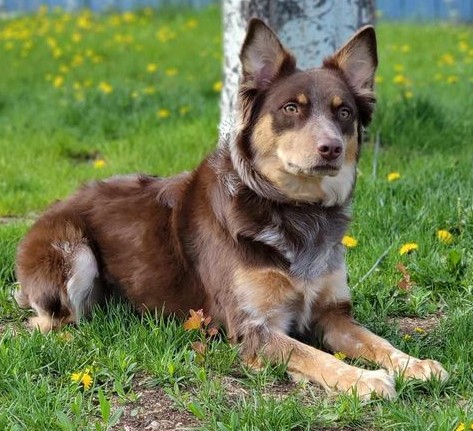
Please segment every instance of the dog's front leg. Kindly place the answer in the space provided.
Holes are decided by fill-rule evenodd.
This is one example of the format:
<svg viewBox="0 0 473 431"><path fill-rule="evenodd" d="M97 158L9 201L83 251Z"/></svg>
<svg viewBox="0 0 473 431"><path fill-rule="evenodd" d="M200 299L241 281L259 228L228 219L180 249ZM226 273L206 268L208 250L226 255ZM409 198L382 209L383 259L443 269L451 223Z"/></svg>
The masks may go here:
<svg viewBox="0 0 473 431"><path fill-rule="evenodd" d="M422 360L411 356L397 349L388 342L357 323L349 314L341 313L338 307L324 310L324 316L319 319L319 324L323 333L323 341L325 346L335 352L341 352L352 358L362 358L378 364L389 371L401 374L405 377L427 380L435 376L442 380L448 379L448 374L439 362L430 359ZM346 305L341 308L346 309Z"/></svg>
<svg viewBox="0 0 473 431"><path fill-rule="evenodd" d="M448 374L439 362L430 359L422 360L411 356L397 349L384 339L376 335L356 322L351 314L351 303L348 295L344 300L320 302L313 310L313 314L316 325L323 335L323 342L325 346L334 352L341 352L352 358L362 358L380 365L392 373L398 373L408 378L414 378L422 380L427 380L434 377L444 380L448 379ZM346 283L346 277L344 271L339 271L326 278L327 285L323 291L328 292L349 292ZM326 295L328 299L334 295ZM337 294L339 298L344 295Z"/></svg>
<svg viewBox="0 0 473 431"><path fill-rule="evenodd" d="M283 333L259 326L250 329L243 338L242 353L248 364L258 367L261 363L261 358L265 358L274 364L282 363L286 364L289 375L296 380L302 380L314 382L329 390L335 390L343 392L349 392L353 390L362 398L369 398L372 393L387 398L392 398L395 394L394 380L385 370L364 370L344 363L333 356L296 340Z"/></svg>

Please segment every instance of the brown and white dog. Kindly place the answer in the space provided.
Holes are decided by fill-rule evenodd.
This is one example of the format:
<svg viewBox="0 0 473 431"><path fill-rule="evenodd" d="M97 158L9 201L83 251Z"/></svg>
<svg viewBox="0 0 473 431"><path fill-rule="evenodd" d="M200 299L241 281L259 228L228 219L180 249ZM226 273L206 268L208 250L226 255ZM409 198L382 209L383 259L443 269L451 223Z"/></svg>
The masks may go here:
<svg viewBox="0 0 473 431"><path fill-rule="evenodd" d="M89 184L69 198L51 206L34 225L18 247L17 276L21 287L15 296L20 306L33 308L37 315L30 322L44 332L89 314L93 304L112 294L120 295L141 311L156 309L183 315L190 309L202 309L225 327L231 341L240 343L243 360L257 367L263 357L274 363L286 363L291 377L313 381L324 387L344 391L354 390L364 398L373 393L386 397L395 396L394 373L425 380L435 376L443 380L449 376L438 362L411 357L356 323L353 318L341 240L349 222L349 210L363 130L370 121L375 102L373 88L377 57L375 31L370 25L361 29L336 53L325 60L322 67L303 71L296 68L296 61L267 26L259 20L252 20L241 51L242 74L239 92L239 124L196 170L167 179L142 175L119 177ZM384 370L364 370L348 364L310 345L319 340L327 350L379 364Z"/></svg>

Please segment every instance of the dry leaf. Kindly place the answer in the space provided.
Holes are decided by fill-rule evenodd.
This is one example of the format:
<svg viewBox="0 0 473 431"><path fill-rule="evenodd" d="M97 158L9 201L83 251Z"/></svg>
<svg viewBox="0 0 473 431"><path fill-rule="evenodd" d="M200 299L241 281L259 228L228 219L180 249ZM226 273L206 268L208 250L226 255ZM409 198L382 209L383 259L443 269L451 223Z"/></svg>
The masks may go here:
<svg viewBox="0 0 473 431"><path fill-rule="evenodd" d="M194 351L203 356L205 356L207 348L207 346L205 343L198 341L191 343L191 346Z"/></svg>
<svg viewBox="0 0 473 431"><path fill-rule="evenodd" d="M402 279L398 282L398 286L401 290L406 291L410 291L415 283L411 278L411 276L407 269L405 265L400 262L396 264L396 269L400 271L402 275Z"/></svg>

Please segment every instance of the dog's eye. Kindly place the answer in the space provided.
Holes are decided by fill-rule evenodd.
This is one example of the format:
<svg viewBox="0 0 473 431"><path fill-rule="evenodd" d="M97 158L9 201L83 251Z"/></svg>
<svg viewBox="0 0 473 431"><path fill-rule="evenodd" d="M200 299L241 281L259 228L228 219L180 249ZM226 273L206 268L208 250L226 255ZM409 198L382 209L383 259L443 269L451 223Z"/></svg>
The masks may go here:
<svg viewBox="0 0 473 431"><path fill-rule="evenodd" d="M351 115L351 111L346 107L341 107L338 111L338 117L343 120L349 119Z"/></svg>
<svg viewBox="0 0 473 431"><path fill-rule="evenodd" d="M294 103L291 102L284 105L283 108L284 112L288 114L297 114L299 111L298 106Z"/></svg>

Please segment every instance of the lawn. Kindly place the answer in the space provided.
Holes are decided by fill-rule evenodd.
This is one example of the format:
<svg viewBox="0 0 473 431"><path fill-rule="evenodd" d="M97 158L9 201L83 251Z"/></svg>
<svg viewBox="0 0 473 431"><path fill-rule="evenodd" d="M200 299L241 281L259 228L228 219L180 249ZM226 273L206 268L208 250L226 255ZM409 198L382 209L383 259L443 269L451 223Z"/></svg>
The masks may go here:
<svg viewBox="0 0 473 431"><path fill-rule="evenodd" d="M180 322L151 315L139 317L124 305L112 304L78 327L47 335L26 331L23 324L28 314L13 303L15 247L31 222L51 201L64 197L85 181L138 171L166 175L193 168L216 144L221 65L221 18L217 7L200 11L145 11L99 16L86 12L74 15L56 11L0 21L0 349L0 430L168 430L189 427L205 430L462 430L473 429L473 250L473 143L473 28L465 26L380 23L378 27L380 62L377 84L379 105L362 153L347 258L357 319L412 355L440 360L452 376L446 384L397 380L398 398L392 401L376 400L362 402L352 395L328 395L312 385L294 384L287 379L283 367L268 367L261 373L251 373L239 362L237 348L230 347L222 335L209 342L201 330L186 331ZM405 244L413 244L411 253L399 254Z"/></svg>

